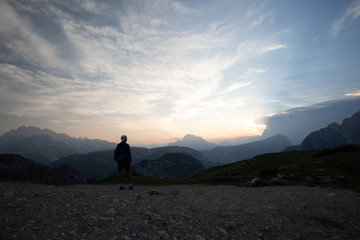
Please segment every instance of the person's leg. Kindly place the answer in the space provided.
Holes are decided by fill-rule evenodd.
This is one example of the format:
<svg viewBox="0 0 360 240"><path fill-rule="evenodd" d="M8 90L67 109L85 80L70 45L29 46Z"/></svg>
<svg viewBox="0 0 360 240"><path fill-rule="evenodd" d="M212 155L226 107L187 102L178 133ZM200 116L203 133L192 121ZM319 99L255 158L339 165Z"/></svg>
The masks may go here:
<svg viewBox="0 0 360 240"><path fill-rule="evenodd" d="M128 181L129 185L132 185L132 175L130 169L128 172L127 170Z"/></svg>
<svg viewBox="0 0 360 240"><path fill-rule="evenodd" d="M128 165L126 167L127 174L129 186L129 189L135 189L135 188L132 183L132 176L131 169L130 165L131 166L129 162Z"/></svg>
<svg viewBox="0 0 360 240"><path fill-rule="evenodd" d="M119 184L122 185L122 171L118 171L118 176Z"/></svg>
<svg viewBox="0 0 360 240"><path fill-rule="evenodd" d="M125 188L122 183L122 176L123 166L119 161L118 164L118 179L120 186L120 190L126 189Z"/></svg>

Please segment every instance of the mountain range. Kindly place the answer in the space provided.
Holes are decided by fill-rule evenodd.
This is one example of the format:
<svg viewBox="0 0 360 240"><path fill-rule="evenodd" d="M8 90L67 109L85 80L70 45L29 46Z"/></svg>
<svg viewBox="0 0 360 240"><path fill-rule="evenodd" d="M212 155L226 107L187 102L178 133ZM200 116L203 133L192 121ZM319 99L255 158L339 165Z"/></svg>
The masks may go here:
<svg viewBox="0 0 360 240"><path fill-rule="evenodd" d="M263 140L251 142L252 143L243 144L235 146L223 147L216 147L211 150L207 151L203 151L204 156L211 162L212 162L216 165L226 164L247 159L251 158L257 155L274 152L279 152L286 148L286 147L291 146L291 142L289 141L287 137L281 134L279 134Z"/></svg>
<svg viewBox="0 0 360 240"><path fill-rule="evenodd" d="M199 161L204 168L245 160L261 154L285 151L316 149L321 148L334 147L349 143L360 144L360 112L356 112L352 117L344 119L341 125L336 123L330 124L326 127L308 134L300 145L293 146L286 136L281 133L265 139L240 145L223 147L217 146L211 148L212 144L199 137L192 135L186 135L183 140L176 142L181 145L192 144L207 150L199 151L185 146L171 146L148 149L137 147L132 147L133 167L144 174L165 178L169 178L183 173L180 166L188 164L190 158ZM113 160L113 154L116 144L100 140L96 140L73 138L63 134L59 134L47 129L42 130L35 127L20 127L9 132L0 137L0 153L18 154L42 164L52 167L57 167L65 164L69 164L78 170L81 178L99 180L106 178L117 169L116 164ZM165 171L172 172L165 165L172 166L171 169L178 168L177 172L166 175ZM195 163L189 170L191 172L195 169L200 170Z"/></svg>
<svg viewBox="0 0 360 240"><path fill-rule="evenodd" d="M326 127L316 131L312 132L304 138L300 145L288 147L285 151L303 150L308 150L326 148L331 148L336 147L347 144L360 144L360 111L351 116L350 118L346 118L343 120L341 125L335 122L330 124Z"/></svg>
<svg viewBox="0 0 360 240"><path fill-rule="evenodd" d="M291 144L284 135L278 135L268 139L252 143L237 146L227 147L218 147L208 151L198 151L188 147L171 146L148 149L136 147L131 147L133 169L136 169L139 173L146 174L160 178L169 178L183 173L184 172L180 166L188 165L189 159L195 159L200 162L203 167L206 168L231 162L247 159L259 154L273 152L279 152ZM49 166L53 167L64 164L70 164L80 171L80 176L87 179L93 179L97 181L107 178L117 169L116 163L113 159L113 149L111 150L101 151L84 154L77 154L66 157L53 162ZM171 172L168 168L164 167L165 162L175 168L172 173L168 175L164 173L164 169ZM189 165L188 174L200 169L197 164ZM153 167L158 164L160 167ZM174 161L178 162L175 165Z"/></svg>
<svg viewBox="0 0 360 240"><path fill-rule="evenodd" d="M4 134L0 138L0 154L5 154L14 153L36 161L44 165L48 165L52 162L64 157L79 153L85 153L115 148L116 144L102 140L82 138L77 138L71 137L65 134L60 134L48 129L43 129L31 126L29 127L22 126L14 130L12 130Z"/></svg>

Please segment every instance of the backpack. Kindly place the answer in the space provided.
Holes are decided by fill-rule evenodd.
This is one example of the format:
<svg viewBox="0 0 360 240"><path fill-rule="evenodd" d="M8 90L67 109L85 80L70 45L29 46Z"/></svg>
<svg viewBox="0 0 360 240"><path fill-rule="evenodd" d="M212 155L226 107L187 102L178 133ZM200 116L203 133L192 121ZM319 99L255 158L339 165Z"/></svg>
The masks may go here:
<svg viewBox="0 0 360 240"><path fill-rule="evenodd" d="M122 161L126 160L126 153L125 149L126 143L124 143L120 148L121 143L120 145L119 143L115 151L114 158L115 161Z"/></svg>

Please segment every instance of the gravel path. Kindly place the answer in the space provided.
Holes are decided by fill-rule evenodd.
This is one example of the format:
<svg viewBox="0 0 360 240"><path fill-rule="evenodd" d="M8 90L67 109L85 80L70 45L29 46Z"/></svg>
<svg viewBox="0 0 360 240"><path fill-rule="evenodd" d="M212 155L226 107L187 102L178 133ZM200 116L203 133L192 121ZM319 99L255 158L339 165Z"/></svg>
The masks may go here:
<svg viewBox="0 0 360 240"><path fill-rule="evenodd" d="M356 192L291 186L283 187L245 188L231 186L177 186L145 187L139 186L135 191L127 190L119 191L117 185L90 185L60 186L40 185L28 183L0 182L1 224L0 239L105 239L109 240L124 239L192 239L196 240L209 239L307 239L347 239L360 239L360 194Z"/></svg>

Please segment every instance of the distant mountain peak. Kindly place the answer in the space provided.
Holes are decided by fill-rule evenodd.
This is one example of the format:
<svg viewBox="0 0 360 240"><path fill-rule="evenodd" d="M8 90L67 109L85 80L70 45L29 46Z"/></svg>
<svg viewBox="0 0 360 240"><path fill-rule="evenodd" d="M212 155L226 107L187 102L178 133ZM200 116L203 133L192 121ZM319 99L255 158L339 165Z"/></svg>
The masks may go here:
<svg viewBox="0 0 360 240"><path fill-rule="evenodd" d="M210 143L205 140L201 137L190 134L188 134L184 136L183 139L177 141L173 143L169 143L169 146L181 146L188 147L201 151L205 150L209 150L217 146L213 143Z"/></svg>
<svg viewBox="0 0 360 240"><path fill-rule="evenodd" d="M184 136L183 140L195 140L193 139L205 141L203 138L195 135L189 134L188 134Z"/></svg>

